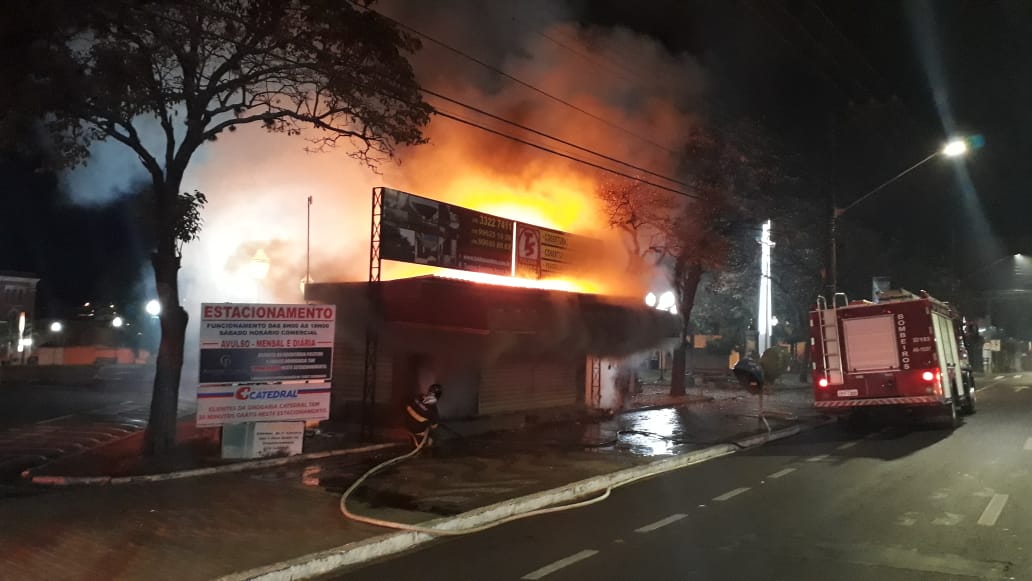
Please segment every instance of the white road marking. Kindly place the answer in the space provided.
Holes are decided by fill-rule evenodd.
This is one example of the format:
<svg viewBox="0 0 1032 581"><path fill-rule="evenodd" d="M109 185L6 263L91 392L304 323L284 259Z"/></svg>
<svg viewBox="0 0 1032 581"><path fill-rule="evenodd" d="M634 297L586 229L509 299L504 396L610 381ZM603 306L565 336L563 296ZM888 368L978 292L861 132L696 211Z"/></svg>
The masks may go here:
<svg viewBox="0 0 1032 581"><path fill-rule="evenodd" d="M963 520L963 516L959 514L946 512L943 515L933 520L931 524L937 526L954 526Z"/></svg>
<svg viewBox="0 0 1032 581"><path fill-rule="evenodd" d="M824 460L828 458L830 454L823 454L821 455L815 456L807 459L806 461L809 462L819 462Z"/></svg>
<svg viewBox="0 0 1032 581"><path fill-rule="evenodd" d="M846 442L840 445L835 449L839 450L843 450L851 448L857 445L859 443L856 441L852 441L850 442Z"/></svg>
<svg viewBox="0 0 1032 581"><path fill-rule="evenodd" d="M713 500L722 502L728 500L749 490L749 487L740 487L742 488L737 488L714 498Z"/></svg>
<svg viewBox="0 0 1032 581"><path fill-rule="evenodd" d="M1024 450L1027 451L1032 451L1032 437L1029 437L1026 441L1024 445Z"/></svg>
<svg viewBox="0 0 1032 581"><path fill-rule="evenodd" d="M1002 511L1009 497L1007 494L995 494L976 523L983 526L994 526Z"/></svg>
<svg viewBox="0 0 1032 581"><path fill-rule="evenodd" d="M786 468L767 476L771 479L776 479L791 473L797 469L795 468Z"/></svg>
<svg viewBox="0 0 1032 581"><path fill-rule="evenodd" d="M1003 375L999 375L995 377L994 376L994 380L1000 380L1004 378L1004 376Z"/></svg>
<svg viewBox="0 0 1032 581"><path fill-rule="evenodd" d="M1018 374L1013 376L1013 379L1018 379L1022 378L1022 375L1020 374Z"/></svg>
<svg viewBox="0 0 1032 581"><path fill-rule="evenodd" d="M687 517L687 514L677 513L648 525L635 529L635 532L640 533L648 533L683 519Z"/></svg>
<svg viewBox="0 0 1032 581"><path fill-rule="evenodd" d="M1030 389L1029 386L1013 386L1014 393L1015 392L1020 392L1027 389Z"/></svg>
<svg viewBox="0 0 1032 581"><path fill-rule="evenodd" d="M527 580L538 580L543 578L550 574L583 560L598 554L598 550L583 550L568 557L561 559L525 575L520 579Z"/></svg>

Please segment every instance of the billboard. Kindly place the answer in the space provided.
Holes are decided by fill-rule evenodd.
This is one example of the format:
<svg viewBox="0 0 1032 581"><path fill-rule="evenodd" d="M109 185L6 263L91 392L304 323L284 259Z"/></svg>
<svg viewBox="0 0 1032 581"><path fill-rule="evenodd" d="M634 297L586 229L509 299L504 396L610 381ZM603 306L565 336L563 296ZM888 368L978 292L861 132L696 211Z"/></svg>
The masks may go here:
<svg viewBox="0 0 1032 581"><path fill-rule="evenodd" d="M227 386L223 385L202 385L198 387L196 421L197 427L213 427L248 422L321 420L329 417L331 385L327 383L312 384Z"/></svg>
<svg viewBox="0 0 1032 581"><path fill-rule="evenodd" d="M264 304L220 304L204 303L202 309L200 328L200 363L199 380L201 384L220 383L241 383L298 380L331 380L335 321L335 306L322 305Z"/></svg>
<svg viewBox="0 0 1032 581"><path fill-rule="evenodd" d="M382 188L382 211L380 225L380 255L382 259L509 276L512 271L512 245L514 221L392 189Z"/></svg>
<svg viewBox="0 0 1032 581"><path fill-rule="evenodd" d="M559 231L518 222L516 226L516 276L535 279L554 278L576 274L576 270L582 267L585 258L591 250L591 239Z"/></svg>

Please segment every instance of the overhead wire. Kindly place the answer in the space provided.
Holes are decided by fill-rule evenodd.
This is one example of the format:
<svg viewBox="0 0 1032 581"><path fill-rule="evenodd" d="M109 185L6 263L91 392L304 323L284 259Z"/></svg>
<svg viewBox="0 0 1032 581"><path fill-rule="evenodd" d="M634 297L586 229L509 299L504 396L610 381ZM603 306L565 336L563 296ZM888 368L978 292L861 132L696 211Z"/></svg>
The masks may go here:
<svg viewBox="0 0 1032 581"><path fill-rule="evenodd" d="M417 36L481 66L490 71L513 82L608 126L673 155L679 155L677 151L654 141L610 120L589 111L542 89L472 55L378 11L360 4L353 0L346 0L351 4L361 9L372 12Z"/></svg>
<svg viewBox="0 0 1032 581"><path fill-rule="evenodd" d="M658 183L587 160L582 159L567 153L508 134L454 114L434 108L433 114L539 150L602 171L622 177L665 191L682 196L697 199L702 198L697 194L687 192ZM482 109L432 90L419 86L420 91L504 123L511 125L570 147L643 173L657 177L665 181L691 188L691 184L664 175L579 145L569 141L494 114ZM401 23L371 9L366 9L403 27ZM393 99L401 99L380 89L380 94ZM228 42L235 40L213 33L217 37ZM352 4L361 7L352 0L347 1ZM226 18L231 15L223 14Z"/></svg>
<svg viewBox="0 0 1032 581"><path fill-rule="evenodd" d="M575 149L624 166L637 171L689 188L696 187L691 184L667 176L577 144L509 119L497 115L478 107L469 104L421 86L420 91L432 96L473 111L481 115L559 143Z"/></svg>
<svg viewBox="0 0 1032 581"><path fill-rule="evenodd" d="M435 109L435 114L453 121L473 127L495 135L584 165L622 177L627 178L658 189L693 199L703 199L700 195L684 191L651 181L583 159L574 156L503 132L439 109Z"/></svg>

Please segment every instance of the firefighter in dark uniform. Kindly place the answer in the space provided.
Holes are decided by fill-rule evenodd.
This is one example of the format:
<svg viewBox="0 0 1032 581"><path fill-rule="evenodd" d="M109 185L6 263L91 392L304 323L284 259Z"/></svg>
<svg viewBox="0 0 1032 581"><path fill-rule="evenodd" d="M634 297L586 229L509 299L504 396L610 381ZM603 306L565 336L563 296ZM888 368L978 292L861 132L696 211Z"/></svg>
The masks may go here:
<svg viewBox="0 0 1032 581"><path fill-rule="evenodd" d="M405 408L405 418L406 426L413 440L413 444L417 446L425 439L425 447L430 447L432 440L429 433L431 429L437 428L439 419L437 404L443 393L442 385L435 383L429 387L427 393L418 395Z"/></svg>

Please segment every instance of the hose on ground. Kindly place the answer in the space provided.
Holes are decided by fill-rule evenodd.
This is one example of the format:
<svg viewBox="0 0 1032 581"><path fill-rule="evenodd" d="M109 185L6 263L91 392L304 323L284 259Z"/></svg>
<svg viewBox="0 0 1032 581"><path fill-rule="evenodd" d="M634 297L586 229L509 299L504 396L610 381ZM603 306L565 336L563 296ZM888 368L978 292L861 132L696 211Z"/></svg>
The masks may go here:
<svg viewBox="0 0 1032 581"><path fill-rule="evenodd" d="M339 504L340 510L344 517L357 522L388 528L437 536L456 536L481 532L511 522L525 518L580 508L603 501L608 498L614 489L653 476L645 475L609 486L598 496L578 502L534 510L523 513L511 515L483 525L459 529L442 529L402 523L356 514L350 511L347 506L347 499L367 478L384 469L402 462L413 457L423 449L429 437L429 430L412 451L381 463L367 471L342 494Z"/></svg>

